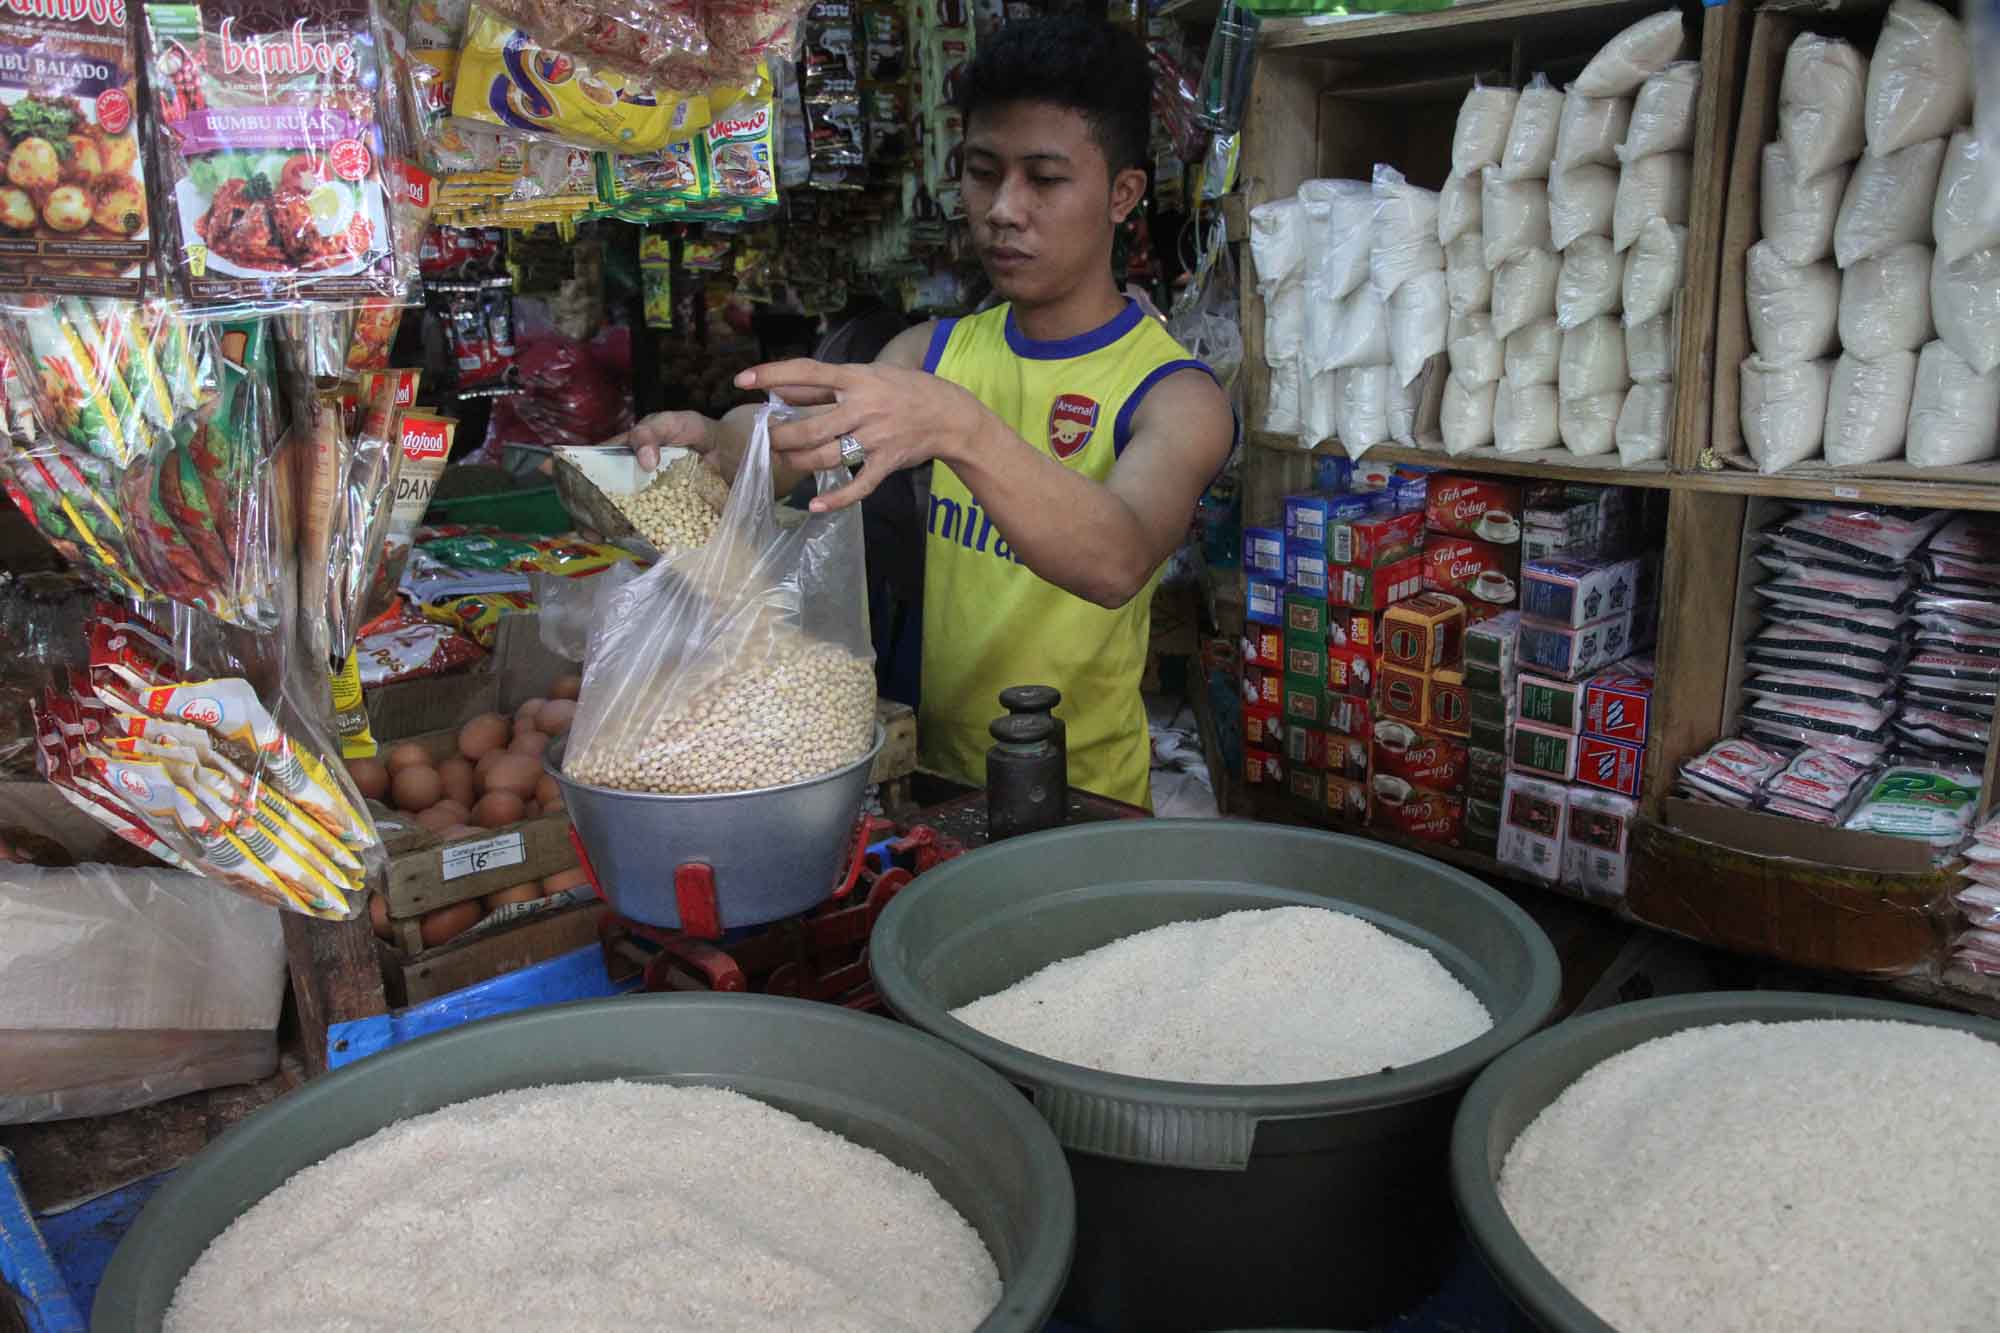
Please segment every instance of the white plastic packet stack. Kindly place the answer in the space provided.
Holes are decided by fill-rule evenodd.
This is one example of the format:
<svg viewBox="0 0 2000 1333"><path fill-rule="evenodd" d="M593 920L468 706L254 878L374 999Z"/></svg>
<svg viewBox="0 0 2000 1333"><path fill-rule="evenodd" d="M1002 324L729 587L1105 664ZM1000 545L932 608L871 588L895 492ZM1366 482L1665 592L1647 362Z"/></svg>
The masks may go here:
<svg viewBox="0 0 2000 1333"><path fill-rule="evenodd" d="M1619 314L1623 309L1627 258L1613 250L1611 241L1604 237L1583 237L1563 251L1556 296L1556 318L1558 326L1566 331L1576 328L1601 315Z"/></svg>
<svg viewBox="0 0 2000 1333"><path fill-rule="evenodd" d="M1918 467L1954 466L1988 460L2000 454L2000 368L1981 375L1940 340L1928 344L1920 351L1909 417L1906 450L1907 461Z"/></svg>

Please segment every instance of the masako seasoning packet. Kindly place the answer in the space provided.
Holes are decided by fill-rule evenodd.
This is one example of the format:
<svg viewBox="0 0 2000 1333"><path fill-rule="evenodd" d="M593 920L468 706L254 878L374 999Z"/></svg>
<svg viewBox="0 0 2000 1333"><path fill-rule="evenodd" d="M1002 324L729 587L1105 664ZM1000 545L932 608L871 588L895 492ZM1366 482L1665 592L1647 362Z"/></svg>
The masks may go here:
<svg viewBox="0 0 2000 1333"><path fill-rule="evenodd" d="M4 172L0 172L0 291L32 291L133 298L140 297L151 254L144 169L136 122L137 68L125 0L8 0L0 10L0 143L5 145Z"/></svg>

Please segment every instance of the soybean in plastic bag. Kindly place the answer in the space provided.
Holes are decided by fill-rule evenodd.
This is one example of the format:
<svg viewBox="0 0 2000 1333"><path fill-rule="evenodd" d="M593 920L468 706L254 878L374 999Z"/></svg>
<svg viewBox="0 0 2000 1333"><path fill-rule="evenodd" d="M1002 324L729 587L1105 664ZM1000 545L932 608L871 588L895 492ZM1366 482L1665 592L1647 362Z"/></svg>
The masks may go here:
<svg viewBox="0 0 2000 1333"><path fill-rule="evenodd" d="M1612 236L1619 176L1616 167L1591 164L1558 169L1548 181L1548 193L1551 243L1555 249L1564 250L1586 235Z"/></svg>
<svg viewBox="0 0 2000 1333"><path fill-rule="evenodd" d="M1630 383L1625 351L1623 326L1615 317L1600 316L1564 333L1558 377L1561 395L1564 399L1590 397L1624 391ZM1615 404L1610 415L1615 422Z"/></svg>
<svg viewBox="0 0 2000 1333"><path fill-rule="evenodd" d="M1899 350L1877 360L1864 360L1848 350L1838 359L1830 382L1823 449L1828 464L1841 465L1884 461L1901 455L1913 394L1917 362L1916 353Z"/></svg>
<svg viewBox="0 0 2000 1333"><path fill-rule="evenodd" d="M1406 386L1415 381L1431 357L1445 350L1449 321L1445 276L1441 270L1414 275L1400 285L1388 303L1386 324L1396 387Z"/></svg>
<svg viewBox="0 0 2000 1333"><path fill-rule="evenodd" d="M1583 165L1596 164L1615 168L1619 161L1617 147L1627 136L1634 103L1629 97L1592 97L1580 92L1573 85L1565 94L1558 130L1556 150L1551 165L1551 176Z"/></svg>
<svg viewBox="0 0 2000 1333"><path fill-rule="evenodd" d="M1786 264L1805 265L1832 258L1835 223L1851 170L1843 163L1801 180L1795 176L1787 147L1780 142L1766 145L1761 155L1760 216L1762 238Z"/></svg>
<svg viewBox="0 0 2000 1333"><path fill-rule="evenodd" d="M1560 279L1561 258L1552 251L1533 249L1503 263L1494 272L1492 309L1495 335L1505 337L1533 321L1554 318L1556 290Z"/></svg>
<svg viewBox="0 0 2000 1333"><path fill-rule="evenodd" d="M1637 91L1646 79L1664 69L1679 56L1683 43L1683 23L1679 10L1669 10L1638 21L1608 41L1590 61L1571 87L1593 97L1627 96Z"/></svg>
<svg viewBox="0 0 2000 1333"><path fill-rule="evenodd" d="M1627 391L1620 390L1584 397L1559 397L1558 410L1559 433L1566 449L1576 456L1593 456L1611 452L1616 448L1615 430Z"/></svg>
<svg viewBox="0 0 2000 1333"><path fill-rule="evenodd" d="M1617 150L1621 163L1664 152L1692 151L1696 101L1701 67L1697 61L1676 62L1646 80L1636 96L1627 136Z"/></svg>
<svg viewBox="0 0 2000 1333"><path fill-rule="evenodd" d="M1493 332L1491 315L1484 311L1451 316L1447 349L1451 365L1451 376L1468 388L1497 381L1504 371L1504 344Z"/></svg>
<svg viewBox="0 0 2000 1333"><path fill-rule="evenodd" d="M1505 145L1497 168L1503 180L1546 179L1555 154L1556 142L1564 101L1564 94L1553 87L1542 73L1537 73L1520 93L1512 117Z"/></svg>
<svg viewBox="0 0 2000 1333"><path fill-rule="evenodd" d="M1827 262L1795 267L1780 260L1766 242L1758 242L1746 255L1746 311L1753 346L1765 364L1780 365L1814 360L1831 355L1837 347L1841 274Z"/></svg>
<svg viewBox="0 0 2000 1333"><path fill-rule="evenodd" d="M1559 375L1564 335L1551 317L1529 323L1505 337L1503 358L1503 375L1506 382L1518 386L1537 384L1556 385Z"/></svg>
<svg viewBox="0 0 2000 1333"><path fill-rule="evenodd" d="M1446 382L1440 408L1440 429L1447 454L1454 456L1494 443L1494 410L1496 395L1501 387L1497 381L1468 387L1455 377Z"/></svg>
<svg viewBox="0 0 2000 1333"><path fill-rule="evenodd" d="M1940 340L1927 344L1919 355L1908 425L1906 457L1911 464L1922 467L1949 466L1982 461L2000 455L2000 368L1981 375Z"/></svg>
<svg viewBox="0 0 2000 1333"><path fill-rule="evenodd" d="M1933 253L1928 246L1912 243L1892 247L1850 267L1841 277L1838 323L1840 343L1846 352L1867 360L1879 359L1893 352L1914 352L1934 336L1929 296Z"/></svg>
<svg viewBox="0 0 2000 1333"><path fill-rule="evenodd" d="M1937 258L1948 263L1980 249L2000 246L2000 161L1968 130L1959 130L1951 135L1941 171L1932 218L1932 227Z"/></svg>
<svg viewBox="0 0 2000 1333"><path fill-rule="evenodd" d="M1318 298L1331 299L1347 296L1367 280L1374 206L1372 187L1365 181L1319 179L1302 183L1297 195L1306 211L1304 275L1308 289Z"/></svg>
<svg viewBox="0 0 2000 1333"><path fill-rule="evenodd" d="M1949 264L1933 263L1931 282L1931 313L1939 337L1982 375L2000 365L2000 247L1977 251Z"/></svg>
<svg viewBox="0 0 2000 1333"><path fill-rule="evenodd" d="M1947 134L1969 120L1972 108L1971 50L1962 26L1949 12L1926 0L1894 0L1886 12L1868 71L1864 119L1868 154L1877 157Z"/></svg>
<svg viewBox="0 0 2000 1333"><path fill-rule="evenodd" d="M1490 309L1493 295L1493 272L1485 267L1483 249L1483 234L1474 230L1460 237L1446 248L1446 274L1448 298L1453 312L1463 313Z"/></svg>
<svg viewBox="0 0 2000 1333"><path fill-rule="evenodd" d="M1370 365L1339 371L1337 416L1339 437L1349 456L1358 458L1368 449L1388 440L1388 412L1390 367L1386 365Z"/></svg>
<svg viewBox="0 0 2000 1333"><path fill-rule="evenodd" d="M1900 243L1929 241L1932 210L1946 143L1942 137L1917 142L1883 156L1867 155L1854 166L1835 223L1834 246L1836 261L1842 269Z"/></svg>
<svg viewBox="0 0 2000 1333"><path fill-rule="evenodd" d="M1785 146L1795 180L1801 182L1860 157L1866 144L1863 108L1869 79L1868 60L1846 41L1804 31L1787 50L1780 82L1779 139Z"/></svg>
<svg viewBox="0 0 2000 1333"><path fill-rule="evenodd" d="M1625 257L1623 295L1624 318L1628 325L1653 319L1667 311L1683 280L1687 228L1669 223L1662 219L1653 219L1643 228L1637 241Z"/></svg>
<svg viewBox="0 0 2000 1333"><path fill-rule="evenodd" d="M1548 187L1545 180L1509 180L1500 175L1498 168L1486 168L1483 174L1482 222L1485 260L1489 268L1497 269L1504 263L1532 250L1551 251Z"/></svg>
<svg viewBox="0 0 2000 1333"><path fill-rule="evenodd" d="M1690 156L1685 153L1662 153L1626 162L1621 168L1615 205L1612 231L1615 248L1622 252L1632 245L1647 222L1654 218L1662 218L1669 223L1686 225L1689 213Z"/></svg>
<svg viewBox="0 0 2000 1333"><path fill-rule="evenodd" d="M1628 366L1633 380L1637 383L1667 383L1675 379L1678 350L1677 327L1674 315L1670 311L1654 318L1626 325L1626 347Z"/></svg>
<svg viewBox="0 0 2000 1333"><path fill-rule="evenodd" d="M1585 236L1563 252L1556 298L1557 324L1567 332L1598 316L1618 313L1622 310L1626 257L1613 251L1609 238Z"/></svg>
<svg viewBox="0 0 2000 1333"><path fill-rule="evenodd" d="M757 790L825 775L866 757L875 737L875 691L859 507L812 515L796 527L780 527L773 502L770 428L792 412L775 398L756 413L752 435L713 539L702 549L662 561L604 601L592 634L579 708L562 766L573 779L615 789L690 794ZM842 467L817 474L821 494L847 483L850 474Z"/></svg>
<svg viewBox="0 0 2000 1333"><path fill-rule="evenodd" d="M1447 178L1439 192L1438 242L1447 249L1462 236L1480 233L1482 226L1482 175L1475 173L1467 176L1453 175Z"/></svg>
<svg viewBox="0 0 2000 1333"><path fill-rule="evenodd" d="M1386 302L1403 282L1415 274L1444 268L1444 256L1437 238L1439 193L1409 184L1397 169L1377 164L1371 180L1375 205L1370 256L1370 282L1378 297Z"/></svg>
<svg viewBox="0 0 2000 1333"><path fill-rule="evenodd" d="M1476 177L1482 167L1499 164L1507 141L1519 94L1514 89L1502 86L1489 86L1476 82L1460 107L1456 120L1451 150L1451 175ZM1449 238L1440 237L1441 243L1448 244Z"/></svg>
<svg viewBox="0 0 2000 1333"><path fill-rule="evenodd" d="M1548 384L1516 385L1503 380L1496 388L1493 416L1494 444L1501 453L1518 453L1552 449L1560 446L1559 409L1556 387Z"/></svg>
<svg viewBox="0 0 2000 1333"><path fill-rule="evenodd" d="M1615 426L1614 437L1622 465L1629 466L1665 458L1668 453L1673 394L1673 385L1665 383L1635 383L1627 393Z"/></svg>
<svg viewBox="0 0 2000 1333"><path fill-rule="evenodd" d="M1833 360L1825 359L1774 365L1755 356L1745 359L1740 369L1740 422L1746 447L1762 473L1770 474L1817 456L1822 449Z"/></svg>

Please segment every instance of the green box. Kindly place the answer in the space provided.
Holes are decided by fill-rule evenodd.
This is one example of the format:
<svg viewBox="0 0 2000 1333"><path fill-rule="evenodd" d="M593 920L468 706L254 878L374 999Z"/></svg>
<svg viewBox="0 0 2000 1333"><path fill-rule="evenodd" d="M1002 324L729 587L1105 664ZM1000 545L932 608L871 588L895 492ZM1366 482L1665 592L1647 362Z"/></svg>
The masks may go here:
<svg viewBox="0 0 2000 1333"><path fill-rule="evenodd" d="M1523 674L1519 679L1519 706L1521 719L1545 724L1572 732L1580 730L1582 687L1580 682L1559 681Z"/></svg>
<svg viewBox="0 0 2000 1333"><path fill-rule="evenodd" d="M426 512L425 521L432 524L450 523L493 526L503 532L536 536L554 535L570 531L576 526L552 485L483 495L474 495L433 501Z"/></svg>
<svg viewBox="0 0 2000 1333"><path fill-rule="evenodd" d="M1473 696L1487 695L1505 698L1510 694L1505 678L1500 668L1492 665L1476 663L1468 659L1465 666L1465 680L1468 693Z"/></svg>
<svg viewBox="0 0 2000 1333"><path fill-rule="evenodd" d="M1482 722L1475 719L1471 725L1469 743L1471 748L1511 754L1509 743L1509 725L1505 723Z"/></svg>
<svg viewBox="0 0 2000 1333"><path fill-rule="evenodd" d="M1284 669L1288 685L1296 683L1302 687L1311 684L1324 689L1328 678L1328 660L1326 644L1323 639L1315 644L1293 641L1288 635L1285 645Z"/></svg>
<svg viewBox="0 0 2000 1333"><path fill-rule="evenodd" d="M1467 800L1465 831L1469 834L1483 834L1496 839L1500 828L1502 812L1499 798L1487 799L1474 796Z"/></svg>
<svg viewBox="0 0 2000 1333"><path fill-rule="evenodd" d="M1314 642L1324 647L1328 637L1329 605L1325 597L1288 589L1284 598L1285 631L1289 642L1295 635L1300 642Z"/></svg>
<svg viewBox="0 0 2000 1333"><path fill-rule="evenodd" d="M1302 723L1312 727L1325 727L1328 711L1328 693L1323 684L1307 687L1295 684L1288 676L1284 694L1284 714L1288 723L1297 724Z"/></svg>
<svg viewBox="0 0 2000 1333"><path fill-rule="evenodd" d="M1316 811L1325 805L1325 789L1324 774L1318 771L1303 769L1289 769L1287 775L1288 790L1294 798L1309 803Z"/></svg>
<svg viewBox="0 0 2000 1333"><path fill-rule="evenodd" d="M1509 701L1505 695L1499 695L1468 692L1471 720L1474 724L1485 723L1504 727L1509 720Z"/></svg>
<svg viewBox="0 0 2000 1333"><path fill-rule="evenodd" d="M1461 833L1461 845L1463 849L1474 853L1492 856L1497 854L1498 834L1473 829L1469 824Z"/></svg>

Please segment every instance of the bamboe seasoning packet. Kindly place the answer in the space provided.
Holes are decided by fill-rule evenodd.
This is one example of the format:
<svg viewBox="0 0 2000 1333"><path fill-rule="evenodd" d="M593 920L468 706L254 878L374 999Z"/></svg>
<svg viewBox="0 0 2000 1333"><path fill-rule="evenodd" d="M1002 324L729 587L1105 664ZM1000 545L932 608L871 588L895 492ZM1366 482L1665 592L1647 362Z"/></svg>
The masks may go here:
<svg viewBox="0 0 2000 1333"><path fill-rule="evenodd" d="M378 118L379 68L368 0L210 0L201 4L150 3L146 7L150 88L161 139L164 256L191 301L212 306L398 295L383 148Z"/></svg>
<svg viewBox="0 0 2000 1333"><path fill-rule="evenodd" d="M145 183L135 124L136 68L125 0L8 0L0 6L0 143L6 162L0 177L0 290L140 297L150 252Z"/></svg>

